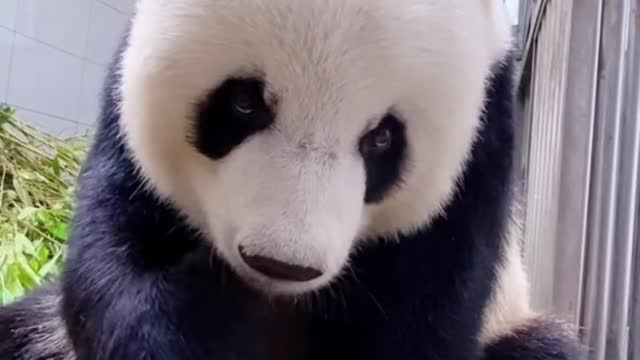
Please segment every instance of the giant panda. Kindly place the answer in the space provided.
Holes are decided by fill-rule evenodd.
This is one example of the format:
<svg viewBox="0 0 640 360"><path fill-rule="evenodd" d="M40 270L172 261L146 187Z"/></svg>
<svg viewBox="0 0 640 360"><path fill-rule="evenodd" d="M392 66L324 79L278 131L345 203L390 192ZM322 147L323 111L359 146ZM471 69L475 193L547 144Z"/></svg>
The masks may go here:
<svg viewBox="0 0 640 360"><path fill-rule="evenodd" d="M0 358L17 360L250 359L353 359L578 360L585 355L575 333L566 324L530 310L526 277L520 256L517 203L512 180L514 142L513 91L514 66L509 29L501 0L179 0L138 0L136 14L107 76L97 133L80 177L67 259L62 279L0 310Z"/></svg>

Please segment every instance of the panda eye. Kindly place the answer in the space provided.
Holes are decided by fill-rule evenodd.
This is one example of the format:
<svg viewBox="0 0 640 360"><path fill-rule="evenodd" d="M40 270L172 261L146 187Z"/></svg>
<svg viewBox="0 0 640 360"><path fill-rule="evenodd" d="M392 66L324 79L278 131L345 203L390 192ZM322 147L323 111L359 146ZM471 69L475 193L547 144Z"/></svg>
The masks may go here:
<svg viewBox="0 0 640 360"><path fill-rule="evenodd" d="M264 96L265 82L259 78L230 78L209 92L196 106L196 117L193 131L191 137L191 141L200 152L213 159L220 159L228 154L252 136L268 129L275 120L275 110L266 101Z"/></svg>
<svg viewBox="0 0 640 360"><path fill-rule="evenodd" d="M240 96L234 100L233 104L235 111L242 115L248 115L254 112L254 108L253 105L248 97L244 96Z"/></svg>
<svg viewBox="0 0 640 360"><path fill-rule="evenodd" d="M365 134L360 142L360 150L363 155L366 156L374 155L383 153L389 150L393 143L393 137L391 129L387 122L382 122L379 126Z"/></svg>
<svg viewBox="0 0 640 360"><path fill-rule="evenodd" d="M359 150L364 162L366 174L366 190L364 199L365 203L374 203L382 201L387 193L397 184L401 182L402 174L407 155L407 142L405 126L397 117L392 114L387 114L380 122L378 126L362 135L359 141Z"/></svg>
<svg viewBox="0 0 640 360"><path fill-rule="evenodd" d="M262 98L262 88L256 84L240 82L236 84L230 96L230 102L234 113L239 116L249 116L258 112L266 107Z"/></svg>
<svg viewBox="0 0 640 360"><path fill-rule="evenodd" d="M236 115L243 116L254 114L261 105L258 96L259 95L255 89L241 87L236 89L230 100L234 111Z"/></svg>

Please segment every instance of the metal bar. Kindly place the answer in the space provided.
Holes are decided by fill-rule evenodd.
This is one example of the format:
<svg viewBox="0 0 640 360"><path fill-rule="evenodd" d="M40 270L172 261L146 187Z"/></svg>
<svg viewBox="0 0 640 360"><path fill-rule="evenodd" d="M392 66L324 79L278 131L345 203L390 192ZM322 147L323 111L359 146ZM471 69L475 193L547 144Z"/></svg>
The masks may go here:
<svg viewBox="0 0 640 360"><path fill-rule="evenodd" d="M530 12L529 21L526 28L527 31L524 36L524 45L522 51L522 69L519 80L519 87L526 86L530 80L529 76L531 73L530 69L534 54L533 49L536 39L539 33L539 29L542 23L543 17L549 0L538 0L534 9ZM520 88L518 92L523 92Z"/></svg>
<svg viewBox="0 0 640 360"><path fill-rule="evenodd" d="M630 339L629 350L629 359L640 359L640 219L636 216L635 223L635 245L634 258L635 262L634 269L634 280L632 300L633 307L631 310ZM636 115L636 122L640 123L640 93L636 100L638 105ZM636 162L635 167L637 176L640 176L640 162ZM640 195L636 197L636 210L640 205ZM640 85L640 79L636 78L636 79Z"/></svg>
<svg viewBox="0 0 640 360"><path fill-rule="evenodd" d="M589 214L588 249L588 273L585 304L585 324L587 328L587 338L591 347L593 360L607 360L608 326L611 316L611 292L613 288L614 259L616 239L616 218L618 206L618 194L620 174L620 143L622 127L622 104L620 100L624 89L624 73L620 70L625 67L624 48L621 37L624 26L621 21L621 15L624 11L624 5L627 0L612 0L603 3L603 32L600 56L601 67L598 101L597 124L595 136L593 178L591 197L593 201Z"/></svg>
<svg viewBox="0 0 640 360"><path fill-rule="evenodd" d="M602 7L602 1L587 1L577 0L572 2L570 21L571 25L568 55L567 77L563 121L563 141L558 200L562 210L558 212L558 223L554 236L558 258L555 267L556 280L553 285L554 289L553 309L575 324L580 325L584 276L587 226L587 218L589 203L590 174L592 170L593 137L595 122L599 59Z"/></svg>
<svg viewBox="0 0 640 360"><path fill-rule="evenodd" d="M524 54L524 66L518 90L524 118L522 161L527 212L525 226L527 260L532 270L532 287L535 305L569 317L583 328L593 360L623 360L640 358L640 70L640 3L636 0L555 0L538 2L527 28L523 28L527 39Z"/></svg>
<svg viewBox="0 0 640 360"><path fill-rule="evenodd" d="M539 32L540 27L542 23L544 12L550 0L538 0L537 4L535 4L535 7L532 12L532 16L529 18L533 20L529 25L529 31L525 38L524 47L525 61L528 61L528 54L532 54L530 50L535 38Z"/></svg>
<svg viewBox="0 0 640 360"><path fill-rule="evenodd" d="M616 219L616 233L614 251L615 264L613 268L612 279L613 287L611 295L613 305L610 311L610 320L608 324L607 359L626 360L630 350L629 337L632 309L631 304L634 262L633 256L636 244L636 222L638 215L638 164L640 160L640 125L637 112L638 106L638 66L637 49L629 47L629 39L637 39L637 24L633 16L631 0L624 0L620 15L621 28L622 56L621 62L625 65L619 69L619 73L623 87L618 101L623 120L620 147L621 156L617 214Z"/></svg>

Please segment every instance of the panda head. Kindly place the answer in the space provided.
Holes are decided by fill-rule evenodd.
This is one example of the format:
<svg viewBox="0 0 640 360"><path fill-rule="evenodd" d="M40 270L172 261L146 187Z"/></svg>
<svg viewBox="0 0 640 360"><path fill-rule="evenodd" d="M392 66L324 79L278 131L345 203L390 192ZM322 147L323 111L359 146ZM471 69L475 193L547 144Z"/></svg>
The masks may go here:
<svg viewBox="0 0 640 360"><path fill-rule="evenodd" d="M120 126L134 160L153 192L173 204L208 238L217 252L245 281L270 294L300 294L329 284L346 267L352 250L372 238L389 238L424 227L446 204L467 158L481 118L486 83L491 67L505 55L509 37L501 0L352 0L267 0L140 0L121 62Z"/></svg>

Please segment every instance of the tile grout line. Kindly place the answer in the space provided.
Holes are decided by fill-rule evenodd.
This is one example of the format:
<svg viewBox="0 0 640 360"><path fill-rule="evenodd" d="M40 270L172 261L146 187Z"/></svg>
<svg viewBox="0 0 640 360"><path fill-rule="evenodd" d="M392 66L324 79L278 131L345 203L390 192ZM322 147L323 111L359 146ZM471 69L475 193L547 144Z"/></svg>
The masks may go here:
<svg viewBox="0 0 640 360"><path fill-rule="evenodd" d="M98 2L110 8L123 15L130 16L130 14L108 3L103 0L95 0Z"/></svg>
<svg viewBox="0 0 640 360"><path fill-rule="evenodd" d="M12 75L12 71L15 48L16 36L17 33L14 31L11 36L11 43L9 47L9 58L7 78L7 82L5 85L5 100L8 104L9 100L9 93Z"/></svg>
<svg viewBox="0 0 640 360"><path fill-rule="evenodd" d="M95 7L98 0L93 0L90 5L87 24L86 29L86 35L83 52L83 58L81 78L79 86L80 90L76 95L77 99L76 112L75 117L76 115L77 120L86 116L85 112L84 99L84 86L87 74L87 64L89 61L88 56L88 52L90 40L90 32L92 28L92 21L95 15L96 10Z"/></svg>
<svg viewBox="0 0 640 360"><path fill-rule="evenodd" d="M91 24L91 17L89 23L87 27L87 38L85 42L85 46L83 54L79 55L45 41L37 38L17 31L17 29L11 29L7 27L0 25L0 27L12 32L20 36L28 39L55 50L59 51L63 53L80 59L85 60L95 65L102 67L107 67L109 63L102 63L89 58L87 54L89 41L89 32ZM107 4L100 0L94 0L93 4L98 3L102 4L124 16L130 17L130 15L122 12Z"/></svg>
<svg viewBox="0 0 640 360"><path fill-rule="evenodd" d="M22 110L30 112L39 115L49 117L54 119L63 121L67 123L70 123L74 125L78 125L88 127L93 126L90 124L84 123L71 119L57 115L52 114L44 112L41 110L34 109L30 107L26 106L12 104L8 104L11 105L19 110Z"/></svg>
<svg viewBox="0 0 640 360"><path fill-rule="evenodd" d="M14 34L25 38L47 47L53 50L55 50L78 59L91 63L93 65L104 68L108 67L108 63L102 63L89 58L85 56L80 56L43 41L33 37L20 33L16 31L13 31Z"/></svg>
<svg viewBox="0 0 640 360"><path fill-rule="evenodd" d="M33 36L28 35L17 31L17 29L12 29L6 26L0 25L0 28L3 28L13 33L55 50L59 51L67 55L71 56L87 61L92 64L100 67L104 68L108 67L108 63L103 63L89 58L87 54L88 50L89 38L89 31L91 27L91 17L89 23L87 27L87 38L85 41L85 46L83 54L79 55L62 48ZM99 3L118 13L127 17L128 21L130 21L131 14L128 14L101 0L94 0L93 4ZM15 45L15 39L14 42Z"/></svg>
<svg viewBox="0 0 640 360"><path fill-rule="evenodd" d="M1 25L0 23L0 29L4 29L10 32L15 33L16 31L16 30L4 25Z"/></svg>
<svg viewBox="0 0 640 360"><path fill-rule="evenodd" d="M56 45L40 39L35 36L28 35L20 32L17 28L15 23L12 29L4 25L0 25L0 29L7 30L10 34L10 39L8 69L8 77L5 89L6 93L6 102L9 103L10 91L12 82L13 67L15 63L16 50L19 39L19 36L49 49L82 61L81 78L80 88L87 76L88 67L92 65L102 70L106 69L108 64L93 60L88 57L88 50L91 38L89 36L92 24L91 20L95 14L95 8L98 4L102 5L121 16L126 16L129 20L132 15L102 0L93 0L89 14L89 20L86 27L86 37L84 47L80 56L74 52L61 48ZM90 128L94 125L88 122L52 114L41 110L37 110L28 106L23 106L14 104L15 107L38 115L65 122L69 125ZM84 119L80 106L76 112L75 117ZM82 88L77 96L78 103L82 103ZM14 23L18 21L14 18Z"/></svg>

